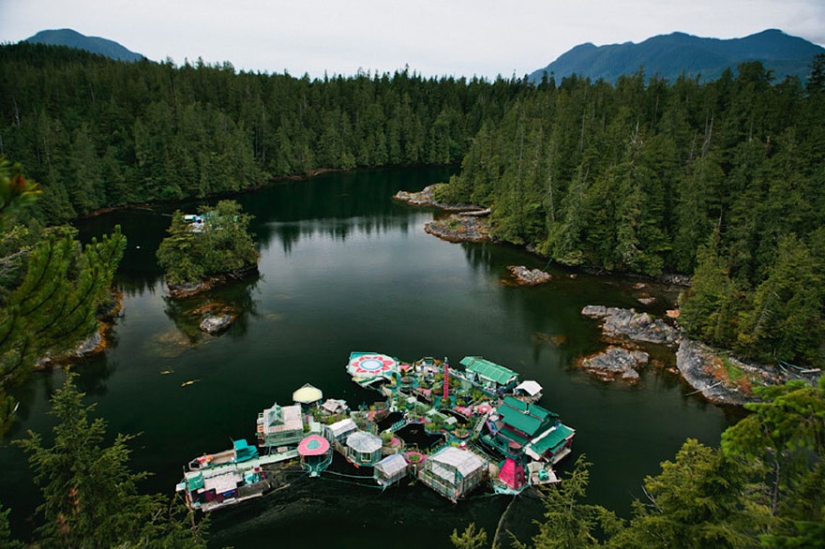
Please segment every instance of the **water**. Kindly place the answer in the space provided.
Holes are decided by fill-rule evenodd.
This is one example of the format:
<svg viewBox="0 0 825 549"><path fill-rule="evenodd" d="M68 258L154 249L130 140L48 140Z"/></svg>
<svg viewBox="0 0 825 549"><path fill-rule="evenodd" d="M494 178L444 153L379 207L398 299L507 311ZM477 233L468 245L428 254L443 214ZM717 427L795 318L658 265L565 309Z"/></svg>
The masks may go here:
<svg viewBox="0 0 825 549"><path fill-rule="evenodd" d="M636 387L598 383L574 368L575 358L602 348L594 322L579 315L584 304L642 308L632 281L570 273L552 266L553 282L526 289L502 284L508 264L544 268L547 261L505 245L447 243L424 233L421 227L439 213L396 204L390 197L399 189L414 190L447 178L451 170L426 168L330 174L307 181L281 184L237 197L246 211L256 216L252 226L261 254L260 277L218 292L213 296L241 307L244 313L226 334L214 338L200 333L187 311L204 300L181 304L167 301L154 255L175 208L166 206L115 212L80 223L81 237L87 239L120 224L130 243L118 277L126 315L116 325L114 346L104 357L82 366L80 384L114 433L141 433L133 445L133 468L154 472L145 489L171 494L184 466L193 456L228 448L232 437L253 440L257 413L274 402L290 403L292 392L307 382L321 388L326 397L344 398L353 406L374 400L377 395L357 388L343 370L351 350L378 351L411 361L424 356L449 357L455 365L465 355L482 355L544 385L544 404L577 430L572 461L583 452L592 463L589 499L627 516L645 475L658 474L660 461L671 458L688 436L714 446L731 419L721 410L700 400L671 375L651 368ZM478 497L454 506L422 486L404 486L385 491L348 484L336 479L293 479L293 485L265 498L213 515L213 545L242 548L287 541L341 547L450 547L449 533L473 521L493 532L510 498ZM8 444L29 429L46 434L51 425L46 398L63 380L62 373L37 374L18 394L21 420L0 448L0 501L12 508L15 530L25 533L37 498L23 453ZM536 498L522 496L513 506L504 525L527 539L541 507ZM665 289L644 288L661 298L652 310L661 314L672 294ZM560 335L560 345L547 342ZM192 212L194 204L178 207Z"/></svg>

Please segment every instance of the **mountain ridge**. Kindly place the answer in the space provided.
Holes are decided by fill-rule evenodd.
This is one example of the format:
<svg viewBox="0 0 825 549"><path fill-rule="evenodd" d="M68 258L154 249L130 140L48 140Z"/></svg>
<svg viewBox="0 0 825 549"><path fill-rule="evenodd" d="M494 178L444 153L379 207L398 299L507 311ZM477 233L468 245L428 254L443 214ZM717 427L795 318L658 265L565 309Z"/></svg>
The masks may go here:
<svg viewBox="0 0 825 549"><path fill-rule="evenodd" d="M735 70L740 63L748 61L759 61L780 80L787 76L796 76L805 81L814 55L825 54L825 49L802 38L789 35L778 29L769 29L741 38L725 39L700 37L681 32L654 36L639 43L630 42L597 46L589 42L577 45L564 53L547 66L530 74L529 79L540 82L544 74L553 75L558 80L573 74L594 79L602 78L614 84L620 76L637 73L642 68L647 76L657 75L672 81L684 74L705 81L715 80L728 68Z"/></svg>
<svg viewBox="0 0 825 549"><path fill-rule="evenodd" d="M112 59L133 62L147 59L142 54L131 51L117 42L104 38L84 35L72 29L61 29L43 30L22 41L37 44L64 46L79 49L106 56Z"/></svg>

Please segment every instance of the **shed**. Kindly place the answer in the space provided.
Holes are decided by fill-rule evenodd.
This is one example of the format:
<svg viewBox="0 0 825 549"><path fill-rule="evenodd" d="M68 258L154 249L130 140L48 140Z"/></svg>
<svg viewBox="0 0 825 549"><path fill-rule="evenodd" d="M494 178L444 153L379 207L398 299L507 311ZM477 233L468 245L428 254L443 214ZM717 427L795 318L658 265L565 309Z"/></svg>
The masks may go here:
<svg viewBox="0 0 825 549"><path fill-rule="evenodd" d="M400 454L394 454L384 458L375 465L374 472L374 477L377 483L382 486L389 486L399 481L406 476L408 467L406 459Z"/></svg>
<svg viewBox="0 0 825 549"><path fill-rule="evenodd" d="M514 394L518 397L527 399L527 400L535 402L541 398L543 388L538 382L531 380L525 380L514 388Z"/></svg>
<svg viewBox="0 0 825 549"><path fill-rule="evenodd" d="M335 440L335 441L343 443L348 435L357 430L357 426L351 418L346 418L327 426L327 430L329 437Z"/></svg>
<svg viewBox="0 0 825 549"><path fill-rule="evenodd" d="M484 480L487 467L487 462L477 455L470 451L448 446L438 451L430 457L419 472L419 479L440 494L455 502L470 492Z"/></svg>
<svg viewBox="0 0 825 549"><path fill-rule="evenodd" d="M346 456L349 461L357 466L374 466L381 458L381 454L382 442L380 438L370 433L363 431L356 431L347 436L346 443Z"/></svg>
<svg viewBox="0 0 825 549"><path fill-rule="evenodd" d="M321 406L322 410L332 415L342 413L346 411L348 407L346 401L341 399L334 399L330 398L325 401Z"/></svg>

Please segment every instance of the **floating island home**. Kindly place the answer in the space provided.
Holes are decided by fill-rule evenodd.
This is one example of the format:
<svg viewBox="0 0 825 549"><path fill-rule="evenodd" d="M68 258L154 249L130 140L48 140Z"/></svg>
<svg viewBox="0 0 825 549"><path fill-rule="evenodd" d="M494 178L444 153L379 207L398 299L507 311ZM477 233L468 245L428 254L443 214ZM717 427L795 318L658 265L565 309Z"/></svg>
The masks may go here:
<svg viewBox="0 0 825 549"><path fill-rule="evenodd" d="M557 414L537 404L543 388L534 381L520 381L517 373L476 355L461 360L462 369L451 369L448 361L426 357L409 364L381 353L353 352L345 368L355 383L376 390L384 400L352 411L343 399L323 399L322 391L308 384L293 392L293 404L282 406L277 403L259 413L256 425L257 448L236 440L232 449L208 458L194 458L178 487L191 509L211 510L262 495L272 487L266 470L280 462L295 460L309 477L321 477L334 472L328 469L336 452L355 468L361 477L385 488L412 476L454 503L485 485L496 493L515 494L528 487L558 482L552 467L570 453L575 430L562 423Z"/></svg>

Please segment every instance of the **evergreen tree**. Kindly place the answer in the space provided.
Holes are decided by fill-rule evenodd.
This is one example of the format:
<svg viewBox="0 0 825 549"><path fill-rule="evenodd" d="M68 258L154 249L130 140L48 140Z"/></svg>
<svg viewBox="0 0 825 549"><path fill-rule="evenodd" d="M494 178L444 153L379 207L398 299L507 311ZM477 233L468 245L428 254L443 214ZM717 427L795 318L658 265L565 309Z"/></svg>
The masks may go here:
<svg viewBox="0 0 825 549"><path fill-rule="evenodd" d="M757 498L743 497L750 481L749 466L745 461L729 457L689 438L678 453L674 462L666 461L662 463L662 473L655 477L647 477L643 483L647 502L635 501L633 507L633 518L628 526L609 542L609 546L617 548L632 547L670 547L693 548L716 547L722 548L755 547L757 539L756 535L768 520L767 506Z"/></svg>
<svg viewBox="0 0 825 549"><path fill-rule="evenodd" d="M83 406L81 393L75 388L74 377L71 373L52 399L52 412L60 423L53 429L54 437L53 447L44 447L42 435L29 431L27 438L14 442L28 453L35 483L40 487L44 500L38 511L43 521L35 532L43 546L56 548L157 547L202 548L206 547L204 534L193 522L191 527L181 520L180 513L160 495L139 494L138 485L149 473L133 473L129 467L130 452L128 444L132 437L118 434L111 446L105 446L106 424L102 419L89 419L93 406Z"/></svg>
<svg viewBox="0 0 825 549"><path fill-rule="evenodd" d="M238 277L256 266L259 255L247 227L252 218L247 214L242 214L240 205L236 202L225 200L219 202L214 208L204 207L199 208L201 223L189 223L180 211L174 213L172 223L168 230L169 236L162 241L157 253L159 264L164 268L167 282L171 285L199 282L209 277L224 275Z"/></svg>

